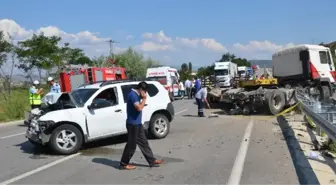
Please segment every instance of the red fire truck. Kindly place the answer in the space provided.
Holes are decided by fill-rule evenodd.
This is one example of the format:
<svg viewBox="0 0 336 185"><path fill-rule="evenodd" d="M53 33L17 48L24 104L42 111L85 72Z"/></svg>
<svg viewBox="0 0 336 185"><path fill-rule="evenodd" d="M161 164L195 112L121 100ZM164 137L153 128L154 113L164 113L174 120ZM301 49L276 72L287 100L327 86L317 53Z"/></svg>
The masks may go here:
<svg viewBox="0 0 336 185"><path fill-rule="evenodd" d="M81 85L88 83L93 83L98 81L111 80L115 80L126 79L126 72L125 68L119 67L105 68L93 67L89 67L74 65L70 65L72 66L68 66L66 71L60 73L60 85L63 92L69 92L73 89L77 88Z"/></svg>

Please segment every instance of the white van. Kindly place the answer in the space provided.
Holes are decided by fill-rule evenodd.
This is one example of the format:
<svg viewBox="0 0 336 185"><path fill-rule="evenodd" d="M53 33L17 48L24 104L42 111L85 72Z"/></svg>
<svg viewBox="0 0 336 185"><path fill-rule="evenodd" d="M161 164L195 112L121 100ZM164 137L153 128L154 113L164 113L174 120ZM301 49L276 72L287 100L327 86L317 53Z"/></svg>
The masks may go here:
<svg viewBox="0 0 336 185"><path fill-rule="evenodd" d="M180 79L177 69L169 67L170 66L161 66L163 67L148 68L147 71L146 78L148 79L157 81L161 83L170 93L170 95L175 97L179 96L179 86L178 82Z"/></svg>

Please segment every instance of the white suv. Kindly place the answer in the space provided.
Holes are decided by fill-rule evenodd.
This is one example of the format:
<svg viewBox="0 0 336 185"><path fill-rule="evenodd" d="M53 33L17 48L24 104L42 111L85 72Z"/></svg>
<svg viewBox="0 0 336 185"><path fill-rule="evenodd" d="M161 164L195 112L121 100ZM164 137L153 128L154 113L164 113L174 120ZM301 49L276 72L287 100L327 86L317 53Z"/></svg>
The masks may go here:
<svg viewBox="0 0 336 185"><path fill-rule="evenodd" d="M40 109L32 111L33 117L30 121L26 134L29 141L35 145L48 145L55 153L68 155L77 152L81 147L85 143L95 140L127 133L126 126L126 105L128 94L140 81L120 80L122 81L106 81L82 86L70 93L54 94L46 96L51 100L54 99L54 102L50 102ZM154 81L146 81L149 87L147 103L143 111L142 120L147 133L153 137L159 139L166 137L170 129L170 123L174 117L174 109L166 89L158 82Z"/></svg>

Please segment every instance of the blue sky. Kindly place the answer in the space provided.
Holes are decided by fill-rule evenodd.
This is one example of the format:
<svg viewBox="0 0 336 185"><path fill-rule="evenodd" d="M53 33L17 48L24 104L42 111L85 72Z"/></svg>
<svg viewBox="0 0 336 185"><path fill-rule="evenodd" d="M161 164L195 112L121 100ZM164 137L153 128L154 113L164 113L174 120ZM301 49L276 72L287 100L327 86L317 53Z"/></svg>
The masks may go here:
<svg viewBox="0 0 336 185"><path fill-rule="evenodd" d="M233 1L225 0L198 1L184 0L157 1L151 0L138 1L134 0L123 1L109 0L92 1L84 0L68 0L48 1L36 0L32 1L14 0L8 0L1 3L0 12L0 29L7 31L19 39L29 37L31 33L43 30L49 34L56 34L64 36L64 41L69 41L75 47L81 47L91 56L97 56L108 53L108 44L104 41L111 38L120 42L115 50L119 52L130 46L166 64L179 65L184 62L193 62L196 67L210 64L220 58L221 54L227 51L233 52L238 56L245 57L249 59L270 59L273 52L280 48L295 44L327 42L334 41L336 27L334 10L336 6L336 0L283 0L279 1L265 0L237 0Z"/></svg>

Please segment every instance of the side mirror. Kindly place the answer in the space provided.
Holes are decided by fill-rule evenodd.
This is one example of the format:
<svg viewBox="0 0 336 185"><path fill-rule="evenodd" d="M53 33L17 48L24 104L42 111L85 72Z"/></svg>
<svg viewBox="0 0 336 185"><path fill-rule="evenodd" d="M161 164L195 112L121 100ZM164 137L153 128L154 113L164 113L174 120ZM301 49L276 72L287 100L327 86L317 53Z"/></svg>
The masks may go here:
<svg viewBox="0 0 336 185"><path fill-rule="evenodd" d="M94 110L93 109L97 108L97 103L92 102L91 104L86 107L90 110Z"/></svg>

